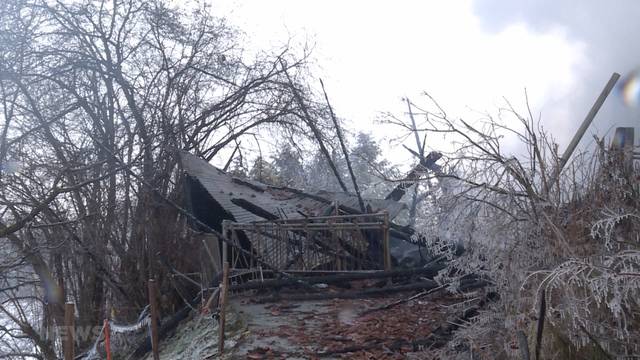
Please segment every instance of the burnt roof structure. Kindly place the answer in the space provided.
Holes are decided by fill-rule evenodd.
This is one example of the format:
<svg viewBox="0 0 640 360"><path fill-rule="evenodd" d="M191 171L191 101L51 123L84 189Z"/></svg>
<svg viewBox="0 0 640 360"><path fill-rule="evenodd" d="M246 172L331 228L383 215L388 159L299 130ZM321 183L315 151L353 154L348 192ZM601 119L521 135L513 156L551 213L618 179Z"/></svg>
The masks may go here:
<svg viewBox="0 0 640 360"><path fill-rule="evenodd" d="M250 223L267 220L288 219L299 219L322 216L333 214L337 205L343 214L360 214L357 197L351 193L330 192L321 190L314 192L307 192L291 188L268 185L256 181L235 177L213 166L204 160L186 152L180 152L181 163L186 175L185 180L186 200L187 206L196 218L215 230L222 231L222 221L227 220L239 223ZM418 246L407 241L413 233L413 229L408 229L392 224L391 239L391 254L397 264L408 257L420 261L421 256ZM389 219L393 220L402 211L407 208L405 204L389 199L363 199L369 213L388 211ZM240 245L249 249L251 240L245 237L240 239Z"/></svg>

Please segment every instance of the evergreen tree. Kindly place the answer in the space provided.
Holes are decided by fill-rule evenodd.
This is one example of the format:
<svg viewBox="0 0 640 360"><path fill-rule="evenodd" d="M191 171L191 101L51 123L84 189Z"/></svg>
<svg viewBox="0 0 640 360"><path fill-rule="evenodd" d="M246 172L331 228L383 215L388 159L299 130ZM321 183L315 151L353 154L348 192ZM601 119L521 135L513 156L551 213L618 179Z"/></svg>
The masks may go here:
<svg viewBox="0 0 640 360"><path fill-rule="evenodd" d="M277 184L277 179L276 172L272 164L266 160L262 156L258 156L255 161L254 164L249 173L249 178L253 179L266 184L273 185Z"/></svg>
<svg viewBox="0 0 640 360"><path fill-rule="evenodd" d="M273 158L273 164L276 176L276 184L280 186L299 188L304 187L305 178L304 169L301 156L290 144L285 144Z"/></svg>
<svg viewBox="0 0 640 360"><path fill-rule="evenodd" d="M387 186L376 186L383 184L379 176L379 172L386 173L388 164L385 160L380 160L381 151L380 147L370 134L361 132L356 135L356 143L350 152L351 165L361 190L371 196L376 197L383 196Z"/></svg>
<svg viewBox="0 0 640 360"><path fill-rule="evenodd" d="M342 190L332 171L326 158L320 151L316 151L309 162L305 164L306 173L305 189L312 191L324 190L329 191L341 192ZM340 161L338 154L334 151L332 154L332 159L343 179L347 179L348 174L344 165L344 161Z"/></svg>
<svg viewBox="0 0 640 360"><path fill-rule="evenodd" d="M239 178L244 179L248 177L247 170L247 168L244 163L241 156L240 157L236 157L232 162L231 167L228 172L231 175Z"/></svg>

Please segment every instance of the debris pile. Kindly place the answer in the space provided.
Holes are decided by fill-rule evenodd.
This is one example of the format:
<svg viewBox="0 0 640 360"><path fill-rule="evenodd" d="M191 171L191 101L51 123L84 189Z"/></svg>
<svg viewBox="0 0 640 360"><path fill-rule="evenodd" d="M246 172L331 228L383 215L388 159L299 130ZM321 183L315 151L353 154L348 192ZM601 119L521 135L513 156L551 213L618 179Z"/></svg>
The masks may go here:
<svg viewBox="0 0 640 360"><path fill-rule="evenodd" d="M266 303L254 294L243 294L236 299L236 307L247 320L247 332L233 352L234 356L252 359L288 359L293 358L308 359L331 358L366 359L404 359L410 354L444 346L454 328L477 313L478 306L484 305L479 294L452 294L444 285L409 296L405 293L387 294L374 298L351 299L338 296L346 291L343 287L329 286L321 291L337 297L296 302L284 300ZM366 280L349 283L351 292L364 292L381 286L378 281Z"/></svg>

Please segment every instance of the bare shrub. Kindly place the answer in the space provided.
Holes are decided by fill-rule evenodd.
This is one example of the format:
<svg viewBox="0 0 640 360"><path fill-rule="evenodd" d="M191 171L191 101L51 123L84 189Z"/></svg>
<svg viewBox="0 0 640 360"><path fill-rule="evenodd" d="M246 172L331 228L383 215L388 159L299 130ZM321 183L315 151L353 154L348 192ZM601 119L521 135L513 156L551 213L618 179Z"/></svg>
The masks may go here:
<svg viewBox="0 0 640 360"><path fill-rule="evenodd" d="M451 250L440 246L443 240L449 242L463 241L467 252L459 259L447 254L452 260L448 271L440 276L450 281L466 274L475 274L490 279L501 298L458 332L448 351L466 349L486 358L508 358L518 356L516 333L521 330L527 336L531 353L541 344L541 358L567 358L637 356L640 318L638 299L640 292L640 244L637 233L640 222L638 183L639 170L622 167L619 154L606 150L601 140L595 150L575 156L557 177L554 172L559 162L558 146L532 115L522 116L509 104L494 117L490 115L473 123L460 119L452 119L425 93L427 105L420 112L421 121L415 130L442 134L451 141L452 149L443 153L446 164L437 176L439 187L426 221L419 222L423 234L436 253ZM542 295L546 303L544 330L540 339L536 336ZM517 138L517 145L506 151L503 144L507 138Z"/></svg>

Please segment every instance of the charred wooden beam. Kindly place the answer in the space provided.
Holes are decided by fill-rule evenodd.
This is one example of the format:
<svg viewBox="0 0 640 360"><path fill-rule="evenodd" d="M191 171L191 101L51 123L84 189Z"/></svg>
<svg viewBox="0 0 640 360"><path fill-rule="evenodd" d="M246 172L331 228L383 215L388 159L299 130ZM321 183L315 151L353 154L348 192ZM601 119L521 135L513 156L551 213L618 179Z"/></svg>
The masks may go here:
<svg viewBox="0 0 640 360"><path fill-rule="evenodd" d="M237 151L239 150L241 142L237 142L236 146L233 151L228 160L223 168L223 171L226 172L231 164ZM212 159L207 159L207 161L210 161Z"/></svg>
<svg viewBox="0 0 640 360"><path fill-rule="evenodd" d="M322 276L316 276L304 277L304 284L319 284L317 283L332 284L361 280L374 279L397 278L416 276L421 276L427 278L432 278L447 265L440 262L435 262L426 267L410 269L404 269L388 271L380 271L364 273L351 273ZM256 289L269 289L287 287L297 287L302 285L300 279L286 278L288 279L280 279L266 280L259 282L249 282L242 284L234 285L229 288L233 291L240 291Z"/></svg>
<svg viewBox="0 0 640 360"><path fill-rule="evenodd" d="M268 220L276 220L280 218L278 216L259 206L245 199L239 198L234 198L230 201L236 205L258 216Z"/></svg>
<svg viewBox="0 0 640 360"><path fill-rule="evenodd" d="M442 154L434 151L430 153L425 158L421 158L420 162L405 178L400 184L395 187L393 191L386 196L385 200L390 200L399 201L405 194L407 189L414 185L416 181L418 181L420 177L420 173L424 172L427 169L432 169L437 161L442 157Z"/></svg>
<svg viewBox="0 0 640 360"><path fill-rule="evenodd" d="M237 184L239 184L248 187L257 192L259 192L261 193L265 191L265 189L250 182L237 178L233 177L231 181Z"/></svg>
<svg viewBox="0 0 640 360"><path fill-rule="evenodd" d="M437 287L438 283L432 280L424 280L424 281L403 285L369 289L361 291L330 293L320 293L300 294L282 295L277 293L272 296L262 298L257 300L258 303L264 303L282 301L306 301L310 300L343 299L355 299L380 296L394 293L419 290L431 289Z"/></svg>
<svg viewBox="0 0 640 360"><path fill-rule="evenodd" d="M325 292L321 293L308 293L284 295L280 293L276 293L271 296L258 299L257 303L264 303L282 301L305 301L316 300L339 299L356 299L382 296L390 294L420 290L429 290L434 289L440 286L436 281L427 279L420 281L407 284L368 289L359 291L335 292L329 293ZM466 290L474 289L486 286L488 282L481 280L468 280L465 285ZM477 311L473 313L466 314L469 318L477 315Z"/></svg>

